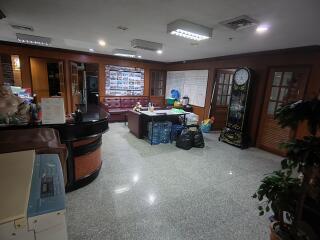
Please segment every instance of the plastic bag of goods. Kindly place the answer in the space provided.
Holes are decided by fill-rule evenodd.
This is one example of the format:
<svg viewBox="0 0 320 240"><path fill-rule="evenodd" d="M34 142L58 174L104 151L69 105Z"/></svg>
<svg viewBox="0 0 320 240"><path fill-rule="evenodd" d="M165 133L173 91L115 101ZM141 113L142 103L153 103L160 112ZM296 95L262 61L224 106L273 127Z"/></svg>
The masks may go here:
<svg viewBox="0 0 320 240"><path fill-rule="evenodd" d="M183 107L180 101L175 101L173 105L174 108L179 109Z"/></svg>
<svg viewBox="0 0 320 240"><path fill-rule="evenodd" d="M176 141L176 145L177 147L182 149L187 150L191 149L193 145L193 133L187 129L184 129L178 137Z"/></svg>
<svg viewBox="0 0 320 240"><path fill-rule="evenodd" d="M200 129L197 129L197 130L193 132L193 139L194 137L193 143L193 147L200 148L204 148L205 145L203 135Z"/></svg>
<svg viewBox="0 0 320 240"><path fill-rule="evenodd" d="M207 119L203 121L202 122L200 126L201 131L205 133L209 133L211 129L211 126L213 122L212 119Z"/></svg>
<svg viewBox="0 0 320 240"><path fill-rule="evenodd" d="M186 115L186 124L189 125L197 125L199 121L199 117L198 115L193 113L190 113Z"/></svg>
<svg viewBox="0 0 320 240"><path fill-rule="evenodd" d="M178 136L180 135L183 129L185 129L185 128L183 125L179 124L173 124L171 130L171 142L174 141L176 141Z"/></svg>
<svg viewBox="0 0 320 240"><path fill-rule="evenodd" d="M172 89L170 93L171 93L171 97L177 100L180 99L180 92L178 90L174 89Z"/></svg>

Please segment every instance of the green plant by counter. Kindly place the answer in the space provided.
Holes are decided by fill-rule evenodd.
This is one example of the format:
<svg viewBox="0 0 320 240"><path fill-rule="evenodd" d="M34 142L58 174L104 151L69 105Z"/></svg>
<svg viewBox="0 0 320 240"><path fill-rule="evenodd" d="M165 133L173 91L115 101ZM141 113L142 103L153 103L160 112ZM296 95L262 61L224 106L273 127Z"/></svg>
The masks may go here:
<svg viewBox="0 0 320 240"><path fill-rule="evenodd" d="M300 101L286 105L276 111L275 117L283 128L288 127L295 133L300 123L306 122L309 131L308 135L300 139L293 139L281 145L287 152L286 157L281 163L281 170L272 173L265 177L253 197L258 199L260 203L259 210L259 214L262 215L272 209L275 219L279 222L280 232L282 232L282 239L310 239L311 233L305 229L305 225L302 221L303 208L307 197L312 198L316 201L319 201L320 191L319 177L320 161L320 138L316 136L320 126L320 100L316 98L309 101Z"/></svg>

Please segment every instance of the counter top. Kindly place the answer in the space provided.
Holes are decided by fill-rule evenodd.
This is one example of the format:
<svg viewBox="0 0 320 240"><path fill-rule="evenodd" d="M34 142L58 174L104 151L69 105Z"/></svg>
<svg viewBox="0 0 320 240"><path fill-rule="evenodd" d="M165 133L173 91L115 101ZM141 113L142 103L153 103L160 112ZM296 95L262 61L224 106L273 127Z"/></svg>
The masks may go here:
<svg viewBox="0 0 320 240"><path fill-rule="evenodd" d="M78 122L72 121L64 123L58 124L38 124L16 125L11 125L1 126L0 130L10 130L21 129L36 128L40 128L44 127L47 128L53 128L58 130L62 141L67 141L84 138L98 134L103 133L108 130L109 113L104 110L104 108L98 105L91 105L86 113L83 113L83 120Z"/></svg>

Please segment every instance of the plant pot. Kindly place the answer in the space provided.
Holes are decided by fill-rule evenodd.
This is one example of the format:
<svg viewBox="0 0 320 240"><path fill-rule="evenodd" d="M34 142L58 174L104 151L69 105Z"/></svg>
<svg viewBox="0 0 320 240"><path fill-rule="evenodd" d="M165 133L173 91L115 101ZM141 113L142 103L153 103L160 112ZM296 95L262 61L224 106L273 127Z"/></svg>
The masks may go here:
<svg viewBox="0 0 320 240"><path fill-rule="evenodd" d="M276 228L279 224L279 222L275 221L271 223L270 226L271 233L270 234L270 240L282 240L282 239L277 233L275 229L275 226Z"/></svg>

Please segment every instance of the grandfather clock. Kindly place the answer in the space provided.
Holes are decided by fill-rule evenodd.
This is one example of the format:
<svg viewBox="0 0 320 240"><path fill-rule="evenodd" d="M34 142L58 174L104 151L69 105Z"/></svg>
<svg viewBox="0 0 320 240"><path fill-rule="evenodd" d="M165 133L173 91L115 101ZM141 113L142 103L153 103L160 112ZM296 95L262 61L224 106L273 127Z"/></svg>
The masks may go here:
<svg viewBox="0 0 320 240"><path fill-rule="evenodd" d="M228 115L227 119L226 126L221 132L219 139L219 141L223 141L225 142L241 148L247 148L249 143L249 139L247 126L249 105L248 102L249 102L248 98L250 93L251 80L252 72L249 68L239 68L234 72L230 101L228 111Z"/></svg>

